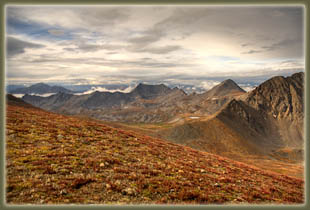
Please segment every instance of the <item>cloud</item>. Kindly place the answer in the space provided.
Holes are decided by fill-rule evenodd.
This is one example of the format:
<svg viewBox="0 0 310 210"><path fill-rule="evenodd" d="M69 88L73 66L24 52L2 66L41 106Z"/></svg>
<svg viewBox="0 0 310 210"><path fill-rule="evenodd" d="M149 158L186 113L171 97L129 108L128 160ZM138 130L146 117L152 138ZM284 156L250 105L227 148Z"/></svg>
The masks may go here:
<svg viewBox="0 0 310 210"><path fill-rule="evenodd" d="M132 91L136 86L137 85L133 85L129 86L123 89L108 89L104 87L95 87L95 86L88 90L81 93L77 93L74 95L79 95L90 94L97 91L102 92L110 92L112 93L117 92L128 93Z"/></svg>
<svg viewBox="0 0 310 210"><path fill-rule="evenodd" d="M24 20L24 22L33 23L44 25L53 26L61 28L77 29L77 28L89 30L95 30L99 28L112 26L119 21L125 21L128 19L128 15L125 10L120 7L106 6L101 7L99 6L8 6L7 9L8 18L13 19Z"/></svg>
<svg viewBox="0 0 310 210"><path fill-rule="evenodd" d="M60 36L65 34L66 33L62 30L56 29L51 29L47 31L49 32L48 33L55 36Z"/></svg>
<svg viewBox="0 0 310 210"><path fill-rule="evenodd" d="M30 48L43 48L44 46L44 45L31 42L25 41L9 36L8 35L6 42L7 40L7 54L9 57L12 56L19 54L21 54L25 52L25 49Z"/></svg>
<svg viewBox="0 0 310 210"><path fill-rule="evenodd" d="M153 28L153 29L148 30L139 35L128 39L128 42L133 44L145 46L157 41L158 41L165 35L164 31Z"/></svg>
<svg viewBox="0 0 310 210"><path fill-rule="evenodd" d="M124 49L128 47L127 45L113 44L105 44L93 43L91 44L86 41L80 40L76 40L78 41L73 42L70 47L65 47L62 49L67 51L74 52L92 52L102 50L108 51L107 54L114 54L117 52L110 52L110 50L119 50Z"/></svg>
<svg viewBox="0 0 310 210"><path fill-rule="evenodd" d="M299 56L303 54L302 50L303 50L301 43L299 40L289 38L283 40L271 43L271 44L260 47L260 50L251 50L244 52L241 53L244 54L249 54L264 53L272 51L277 51L291 49L295 55L295 56ZM242 45L244 47L249 45Z"/></svg>
<svg viewBox="0 0 310 210"><path fill-rule="evenodd" d="M286 74L304 69L303 47L304 43L303 32L303 21L304 13L302 7L288 6L283 7L271 6L142 6L69 6L8 6L6 35L8 39L8 80L13 81L54 81L73 82L82 80L86 83L96 84L101 83L128 83L140 81L148 81L152 82L161 81L176 84L186 84L197 85L204 81L222 81L218 78L238 78L242 84L247 84L246 80L259 81L276 74ZM207 83L202 83L206 88L211 85Z"/></svg>
<svg viewBox="0 0 310 210"><path fill-rule="evenodd" d="M181 33L183 37L184 36L187 36L193 33L197 32L197 28L195 31L195 26L200 25L206 20L209 15L213 13L210 8L206 7L197 7L193 6L195 7L177 7L173 8L172 13L170 16L154 25L154 29L159 30L172 32L177 33L178 37Z"/></svg>
<svg viewBox="0 0 310 210"><path fill-rule="evenodd" d="M134 52L145 52L153 54L165 54L182 49L180 46L175 45L171 45L169 46L165 46L153 47L149 47L141 48L134 46L129 47L128 50Z"/></svg>
<svg viewBox="0 0 310 210"><path fill-rule="evenodd" d="M243 47L246 47L250 45L249 43L245 43L240 45Z"/></svg>
<svg viewBox="0 0 310 210"><path fill-rule="evenodd" d="M241 88L247 92L248 92L254 89L256 87L251 84L238 84Z"/></svg>
<svg viewBox="0 0 310 210"><path fill-rule="evenodd" d="M264 52L261 50L250 50L246 52L242 52L242 54L254 54Z"/></svg>
<svg viewBox="0 0 310 210"><path fill-rule="evenodd" d="M283 40L279 42L274 43L268 46L263 46L262 48L266 50L267 51L271 51L276 50L280 48L286 48L287 46L291 46L298 42L298 40L290 39L287 39Z"/></svg>
<svg viewBox="0 0 310 210"><path fill-rule="evenodd" d="M78 49L84 51L96 51L101 49L101 46L100 45L92 44L81 43L78 45Z"/></svg>
<svg viewBox="0 0 310 210"><path fill-rule="evenodd" d="M208 80L206 81L202 81L199 86L200 87L206 90L208 90L214 87L214 86L219 84L220 82L218 81Z"/></svg>

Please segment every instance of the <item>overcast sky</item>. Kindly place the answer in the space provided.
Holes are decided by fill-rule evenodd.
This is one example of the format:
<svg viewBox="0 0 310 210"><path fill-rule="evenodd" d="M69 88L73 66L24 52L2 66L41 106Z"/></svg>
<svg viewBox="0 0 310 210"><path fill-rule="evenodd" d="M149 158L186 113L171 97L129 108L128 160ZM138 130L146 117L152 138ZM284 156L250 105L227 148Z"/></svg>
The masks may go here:
<svg viewBox="0 0 310 210"><path fill-rule="evenodd" d="M44 82L49 83L94 84L133 84L138 82L180 84L192 84L203 87L208 88L224 79L231 78L235 80L240 84L258 83L275 75L287 75L304 70L303 7L299 6L292 7L222 6L68 6L7 6L6 11L7 69L7 77L9 84L18 84Z"/></svg>

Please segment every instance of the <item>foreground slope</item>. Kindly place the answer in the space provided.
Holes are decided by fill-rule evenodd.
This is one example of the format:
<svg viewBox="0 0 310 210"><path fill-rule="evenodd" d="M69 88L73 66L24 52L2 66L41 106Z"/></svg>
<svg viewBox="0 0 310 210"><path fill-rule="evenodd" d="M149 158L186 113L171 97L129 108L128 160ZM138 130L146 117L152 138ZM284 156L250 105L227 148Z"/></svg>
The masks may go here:
<svg viewBox="0 0 310 210"><path fill-rule="evenodd" d="M276 203L283 203L287 204L304 203L304 182L300 179L291 178L286 176L260 170L256 168L218 156L136 133L115 129L100 123L51 113L35 108L10 103L7 107L6 170L6 201L10 204L23 204L27 203L42 204L85 203L104 204L132 203L136 204L167 203L175 204L202 203L257 203L261 204Z"/></svg>

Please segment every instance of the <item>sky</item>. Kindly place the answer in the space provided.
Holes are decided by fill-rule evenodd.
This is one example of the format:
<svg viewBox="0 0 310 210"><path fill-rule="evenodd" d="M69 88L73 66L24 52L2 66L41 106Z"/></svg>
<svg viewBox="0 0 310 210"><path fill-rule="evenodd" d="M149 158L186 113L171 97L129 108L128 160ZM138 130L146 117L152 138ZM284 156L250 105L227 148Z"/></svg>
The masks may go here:
<svg viewBox="0 0 310 210"><path fill-rule="evenodd" d="M152 84L193 85L207 90L225 79L232 79L246 89L265 80L278 75L287 76L297 72L304 71L305 66L304 55L304 8L300 6L206 6L90 6L12 6L6 6L6 74L8 84L33 84L38 82L68 84L74 85L123 84L131 85L141 82Z"/></svg>

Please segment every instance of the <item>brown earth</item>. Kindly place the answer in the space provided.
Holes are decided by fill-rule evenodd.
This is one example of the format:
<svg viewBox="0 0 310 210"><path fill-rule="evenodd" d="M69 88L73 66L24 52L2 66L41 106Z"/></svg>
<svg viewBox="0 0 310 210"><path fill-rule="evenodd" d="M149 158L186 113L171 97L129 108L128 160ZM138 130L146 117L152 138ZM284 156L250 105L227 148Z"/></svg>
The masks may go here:
<svg viewBox="0 0 310 210"><path fill-rule="evenodd" d="M6 203L11 204L254 204L302 204L304 200L304 183L302 179L294 178L267 171L226 158L134 132L116 129L95 121L55 114L38 109L17 104L8 104L7 109L6 138Z"/></svg>

